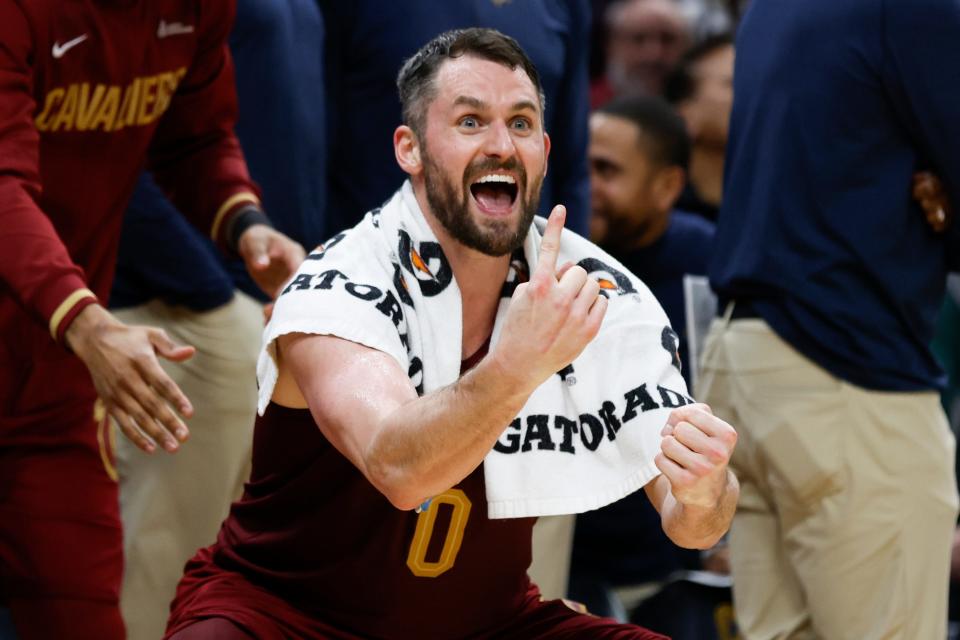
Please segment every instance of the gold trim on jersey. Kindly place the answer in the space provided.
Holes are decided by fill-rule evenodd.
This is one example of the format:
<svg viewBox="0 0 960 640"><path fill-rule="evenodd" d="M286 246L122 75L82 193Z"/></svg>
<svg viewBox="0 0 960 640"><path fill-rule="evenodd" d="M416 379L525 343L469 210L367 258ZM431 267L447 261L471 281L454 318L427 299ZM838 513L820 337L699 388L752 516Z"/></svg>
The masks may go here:
<svg viewBox="0 0 960 640"><path fill-rule="evenodd" d="M118 482L118 472L114 463L116 448L116 428L111 418L107 413L102 399L98 398L94 406L94 419L97 424L97 437L99 452L104 469L108 477L114 482Z"/></svg>
<svg viewBox="0 0 960 640"><path fill-rule="evenodd" d="M80 301L88 297L97 299L95 294L90 290L86 288L82 288L75 291L65 298L56 309L52 315L49 322L49 329L55 341L58 335L59 326L63 319L74 307Z"/></svg>
<svg viewBox="0 0 960 640"><path fill-rule="evenodd" d="M235 194L226 200L219 208L216 213L211 230L211 238L215 241L217 241L220 229L224 216L236 205L242 202L248 202L255 205L260 206L260 201L254 194L247 192L244 192Z"/></svg>

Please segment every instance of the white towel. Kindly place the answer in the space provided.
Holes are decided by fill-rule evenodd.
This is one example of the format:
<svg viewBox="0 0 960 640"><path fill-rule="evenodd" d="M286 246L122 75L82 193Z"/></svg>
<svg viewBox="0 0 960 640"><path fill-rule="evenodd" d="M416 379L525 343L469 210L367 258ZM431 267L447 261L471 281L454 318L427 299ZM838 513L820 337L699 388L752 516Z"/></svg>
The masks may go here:
<svg viewBox="0 0 960 640"><path fill-rule="evenodd" d="M646 286L609 255L574 233L563 230L557 265L571 260L599 280L610 303L599 335L572 364L537 388L517 418L506 429L484 461L489 518L506 518L577 513L605 506L644 486L660 472L653 463L661 441L660 432L672 408L690 403L676 353L677 340L663 311ZM462 327L460 291L440 247L420 210L409 181L405 184L382 208L371 211L355 228L339 234L309 256L277 301L258 363L259 407L261 414L270 400L277 377L275 340L291 332L333 335L388 353L400 363L421 395L455 382L460 375ZM496 344L513 288L535 267L544 218L534 220L521 250L514 254L494 326L491 347Z"/></svg>

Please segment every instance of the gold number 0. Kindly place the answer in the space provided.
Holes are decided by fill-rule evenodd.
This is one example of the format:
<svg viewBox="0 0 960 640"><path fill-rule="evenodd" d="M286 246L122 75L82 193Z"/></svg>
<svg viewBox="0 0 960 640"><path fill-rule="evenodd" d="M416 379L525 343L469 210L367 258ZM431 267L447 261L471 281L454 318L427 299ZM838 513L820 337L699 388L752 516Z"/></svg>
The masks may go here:
<svg viewBox="0 0 960 640"><path fill-rule="evenodd" d="M459 489L451 489L433 498L429 509L419 514L414 535L408 552L407 565L413 574L419 577L437 577L452 568L460 548L472 505L465 493ZM431 540L438 511L441 504L449 504L452 508L451 518L439 559L429 563L425 557Z"/></svg>

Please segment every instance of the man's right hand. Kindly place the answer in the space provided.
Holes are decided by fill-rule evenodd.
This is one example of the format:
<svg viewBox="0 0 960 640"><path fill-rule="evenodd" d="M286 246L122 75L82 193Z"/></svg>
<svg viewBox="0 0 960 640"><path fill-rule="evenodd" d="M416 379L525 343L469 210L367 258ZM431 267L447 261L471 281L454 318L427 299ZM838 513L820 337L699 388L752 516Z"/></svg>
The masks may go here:
<svg viewBox="0 0 960 640"><path fill-rule="evenodd" d="M89 371L96 389L108 413L115 419L126 436L140 448L149 453L154 452L157 442L172 454L188 436L188 429L179 416L190 417L193 411L189 400L160 366L157 355L179 363L193 356L195 349L191 346L176 346L161 329L124 325L99 304L92 304L81 311L67 329L65 336L66 343L84 363ZM171 407L176 407L179 417Z"/></svg>
<svg viewBox="0 0 960 640"><path fill-rule="evenodd" d="M598 282L589 276L582 267L574 266L557 271L557 261L566 212L564 206L558 205L551 212L542 240L537 264L528 282L518 285L513 295L506 317L501 338L492 355L506 375L517 380L518 388L530 393L551 376L571 363L597 334L607 308L607 298L600 295Z"/></svg>

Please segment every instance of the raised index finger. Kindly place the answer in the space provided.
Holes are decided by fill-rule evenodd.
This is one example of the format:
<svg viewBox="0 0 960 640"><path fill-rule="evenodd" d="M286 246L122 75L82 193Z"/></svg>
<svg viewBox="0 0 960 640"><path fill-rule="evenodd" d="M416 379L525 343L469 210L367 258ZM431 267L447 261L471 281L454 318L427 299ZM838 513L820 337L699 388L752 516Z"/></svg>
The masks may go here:
<svg viewBox="0 0 960 640"><path fill-rule="evenodd" d="M563 205L558 205L553 208L548 219L546 228L541 241L536 271L555 279L556 265L559 253L561 232L565 222L566 210Z"/></svg>

